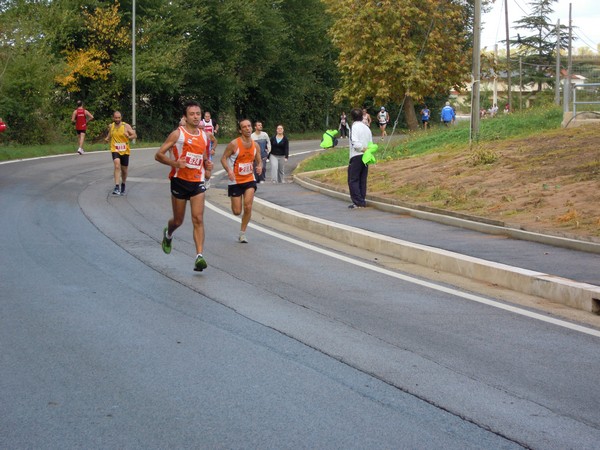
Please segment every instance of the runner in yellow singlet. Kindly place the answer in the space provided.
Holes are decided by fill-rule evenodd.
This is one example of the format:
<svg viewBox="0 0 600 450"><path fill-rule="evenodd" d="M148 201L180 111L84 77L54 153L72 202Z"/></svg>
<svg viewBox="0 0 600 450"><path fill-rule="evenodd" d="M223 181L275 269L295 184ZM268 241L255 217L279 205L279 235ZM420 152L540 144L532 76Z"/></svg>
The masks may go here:
<svg viewBox="0 0 600 450"><path fill-rule="evenodd" d="M114 166L114 178L115 186L112 195L125 195L126 183L128 172L130 149L129 140L138 138L134 129L128 124L122 121L122 114L118 111L113 112L113 122L109 125L107 134L105 141L110 143L110 151Z"/></svg>

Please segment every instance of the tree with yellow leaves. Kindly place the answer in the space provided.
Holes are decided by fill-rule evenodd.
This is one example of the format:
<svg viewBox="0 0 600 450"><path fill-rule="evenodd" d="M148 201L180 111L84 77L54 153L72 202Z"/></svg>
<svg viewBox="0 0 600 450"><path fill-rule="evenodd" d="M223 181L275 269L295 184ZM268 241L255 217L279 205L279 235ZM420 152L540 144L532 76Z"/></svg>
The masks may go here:
<svg viewBox="0 0 600 450"><path fill-rule="evenodd" d="M369 0L341 2L337 0L324 0L334 21L330 29L330 36L340 52L337 62L341 78L340 86L335 95L335 100L340 102L346 99L357 105L371 97L378 105L389 102L404 103L405 118L410 129L416 129L418 125L413 101L445 92L464 81L470 70L469 38L465 2L458 0Z"/></svg>
<svg viewBox="0 0 600 450"><path fill-rule="evenodd" d="M57 82L70 92L80 92L83 79L94 80L106 80L110 74L110 69L114 53L120 49L127 48L130 44L129 30L122 25L122 20L119 10L119 2L117 1L112 5L94 8L93 14L82 8L82 15L85 20L86 28L85 41L78 47L72 47L64 51L66 62L66 71L57 77Z"/></svg>

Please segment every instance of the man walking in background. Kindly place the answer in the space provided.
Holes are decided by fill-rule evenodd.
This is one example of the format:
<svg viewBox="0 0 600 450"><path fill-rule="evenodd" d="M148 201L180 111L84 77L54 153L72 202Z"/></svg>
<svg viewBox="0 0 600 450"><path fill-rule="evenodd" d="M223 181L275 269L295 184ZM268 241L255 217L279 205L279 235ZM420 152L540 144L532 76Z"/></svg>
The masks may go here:
<svg viewBox="0 0 600 450"><path fill-rule="evenodd" d="M262 171L260 175L255 172L255 177L260 183L264 183L266 179L266 167L267 159L271 150L271 144L270 139L267 133L263 131L263 125L261 121L255 121L254 131L251 136L253 140L257 143L260 149L261 156L262 162Z"/></svg>
<svg viewBox="0 0 600 450"><path fill-rule="evenodd" d="M83 103L80 99L77 102L77 108L73 111L71 119L72 123L75 124L75 128L78 135L78 148L77 153L81 155L85 153L83 148L87 129L87 122L88 122L94 119L93 115L83 107Z"/></svg>
<svg viewBox="0 0 600 450"><path fill-rule="evenodd" d="M450 102L446 102L445 106L442 108L441 113L441 120L444 124L445 126L449 126L450 124L454 124L455 118L455 113L454 109L450 106Z"/></svg>

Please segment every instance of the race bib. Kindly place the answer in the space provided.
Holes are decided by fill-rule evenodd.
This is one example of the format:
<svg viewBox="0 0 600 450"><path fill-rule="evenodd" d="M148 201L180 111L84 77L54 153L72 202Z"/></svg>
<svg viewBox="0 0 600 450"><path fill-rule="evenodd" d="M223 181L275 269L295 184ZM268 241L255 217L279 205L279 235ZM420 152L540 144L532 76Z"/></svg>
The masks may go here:
<svg viewBox="0 0 600 450"><path fill-rule="evenodd" d="M186 167L192 169L200 169L203 161L203 155L189 152L187 152L186 155L185 159Z"/></svg>
<svg viewBox="0 0 600 450"><path fill-rule="evenodd" d="M238 167L238 173L241 175L248 175L253 173L253 163L240 163Z"/></svg>
<svg viewBox="0 0 600 450"><path fill-rule="evenodd" d="M117 152L121 153L125 153L127 149L127 148L125 143L115 143L115 148Z"/></svg>

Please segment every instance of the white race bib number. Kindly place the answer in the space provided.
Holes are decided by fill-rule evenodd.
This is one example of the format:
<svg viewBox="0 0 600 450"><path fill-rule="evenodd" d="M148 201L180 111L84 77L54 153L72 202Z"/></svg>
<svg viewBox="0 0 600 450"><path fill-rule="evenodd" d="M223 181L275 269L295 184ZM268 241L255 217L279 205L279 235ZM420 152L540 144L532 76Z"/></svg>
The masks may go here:
<svg viewBox="0 0 600 450"><path fill-rule="evenodd" d="M126 152L127 148L125 143L115 143L115 148L118 153L122 153L121 154Z"/></svg>
<svg viewBox="0 0 600 450"><path fill-rule="evenodd" d="M203 160L203 155L201 154L197 154L189 152L188 153L187 151L185 160L186 164L186 167L192 169L198 169L201 167Z"/></svg>
<svg viewBox="0 0 600 450"><path fill-rule="evenodd" d="M238 167L238 171L240 175L248 175L253 173L253 163L240 163Z"/></svg>

